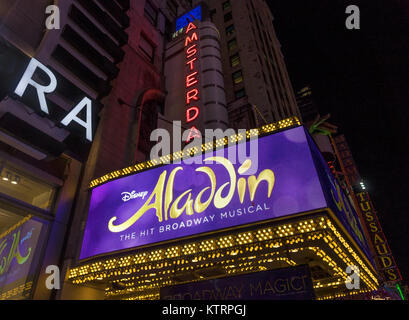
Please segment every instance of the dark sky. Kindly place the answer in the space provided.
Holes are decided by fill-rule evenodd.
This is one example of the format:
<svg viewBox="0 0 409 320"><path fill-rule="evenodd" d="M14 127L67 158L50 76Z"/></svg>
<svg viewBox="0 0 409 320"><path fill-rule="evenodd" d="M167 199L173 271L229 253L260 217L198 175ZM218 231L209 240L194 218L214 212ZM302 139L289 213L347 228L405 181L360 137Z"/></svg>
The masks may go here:
<svg viewBox="0 0 409 320"><path fill-rule="evenodd" d="M307 83L312 86L314 98L322 115L331 113L331 122L339 127L340 133L344 133L349 144L360 172L374 203L385 234L406 284L409 279L409 29L409 0L402 0L267 0L270 4L275 18L274 23L295 91ZM346 7L353 4L360 8L361 20L361 30L346 30L345 21L348 16L345 12Z"/></svg>

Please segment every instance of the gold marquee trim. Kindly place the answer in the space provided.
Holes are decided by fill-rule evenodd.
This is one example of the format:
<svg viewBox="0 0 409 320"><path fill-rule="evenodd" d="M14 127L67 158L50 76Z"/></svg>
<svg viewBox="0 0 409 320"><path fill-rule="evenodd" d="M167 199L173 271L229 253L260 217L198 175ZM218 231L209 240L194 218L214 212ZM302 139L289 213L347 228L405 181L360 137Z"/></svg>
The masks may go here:
<svg viewBox="0 0 409 320"><path fill-rule="evenodd" d="M150 291L173 284L169 277L176 272L190 272L217 266L223 268L226 272L226 276L237 274L265 270L261 264L265 262L281 261L290 266L297 265L294 261L280 252L285 249L290 253L308 251L324 263L331 270L333 279L329 282L314 282L314 289L331 288L336 289L342 287L348 276L344 270L345 266L354 265L359 266L361 279L365 286L362 290L352 293L356 294L376 290L379 285L377 277L358 255L356 250L344 239L339 230L329 217L323 214L309 218L305 218L279 225L260 226L256 229L217 236L201 240L192 240L186 243L158 247L123 256L111 257L88 263L69 270L68 280L74 284L82 284L107 280L113 282L126 282L126 287L121 290L107 287L105 293L108 298L122 295L129 299L132 294L135 299L156 299L158 294ZM349 294L341 292L330 296L326 294L317 298L324 299L344 296ZM331 255L342 261L344 265L338 265Z"/></svg>
<svg viewBox="0 0 409 320"><path fill-rule="evenodd" d="M22 225L33 217L30 213L29 215L28 215L19 221L14 225L9 228L9 229L5 231L1 234L0 235L0 239L4 238L6 236L11 233L16 229Z"/></svg>
<svg viewBox="0 0 409 320"><path fill-rule="evenodd" d="M89 187L93 188L97 186L120 177L125 176L158 166L171 163L173 161L189 158L198 154L224 147L230 143L237 143L241 141L255 137L267 135L273 132L294 126L299 126L301 124L298 118L295 116L271 124L265 125L259 128L247 130L245 136L244 133L240 133L211 142L208 142L199 146L189 148L183 151L174 152L174 153L141 163L122 169L109 173L99 178L95 179L90 182Z"/></svg>

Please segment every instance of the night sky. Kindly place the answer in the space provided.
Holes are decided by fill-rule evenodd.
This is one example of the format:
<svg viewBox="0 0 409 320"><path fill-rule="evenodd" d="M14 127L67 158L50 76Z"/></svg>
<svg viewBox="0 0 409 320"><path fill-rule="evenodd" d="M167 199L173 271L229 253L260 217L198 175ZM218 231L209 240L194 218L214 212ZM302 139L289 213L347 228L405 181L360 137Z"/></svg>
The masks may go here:
<svg viewBox="0 0 409 320"><path fill-rule="evenodd" d="M331 114L330 122L338 126L340 133L344 133L352 151L356 163L373 201L384 232L405 282L409 281L409 108L409 0L368 0L364 1L352 0L266 0L270 3L275 19L274 23L277 35L280 40L294 90L300 89L306 84L310 84L321 115ZM346 30L345 21L348 16L345 12L346 7L352 4L359 6L361 15L361 30Z"/></svg>

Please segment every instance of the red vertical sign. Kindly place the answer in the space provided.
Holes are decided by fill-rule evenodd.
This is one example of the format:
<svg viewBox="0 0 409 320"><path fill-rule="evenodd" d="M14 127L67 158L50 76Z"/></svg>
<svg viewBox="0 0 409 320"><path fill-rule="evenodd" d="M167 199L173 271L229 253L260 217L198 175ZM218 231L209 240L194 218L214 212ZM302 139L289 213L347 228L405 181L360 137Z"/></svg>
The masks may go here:
<svg viewBox="0 0 409 320"><path fill-rule="evenodd" d="M190 126L188 136L186 140L187 143L196 138L201 138L201 133L193 123L199 116L200 112L200 108L196 105L200 98L198 75L199 65L198 55L199 47L198 45L199 41L196 25L192 22L187 26L185 34L186 34L185 42L186 64L187 71L185 83L186 89L186 123Z"/></svg>

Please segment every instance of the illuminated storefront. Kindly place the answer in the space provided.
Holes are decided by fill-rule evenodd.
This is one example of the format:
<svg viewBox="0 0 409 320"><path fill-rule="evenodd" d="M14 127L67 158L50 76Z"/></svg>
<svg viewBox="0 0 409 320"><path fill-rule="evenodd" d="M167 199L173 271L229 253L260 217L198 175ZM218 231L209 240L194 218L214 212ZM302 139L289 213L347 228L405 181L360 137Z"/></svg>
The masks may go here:
<svg viewBox="0 0 409 320"><path fill-rule="evenodd" d="M322 299L346 296L352 294L345 286L347 265L356 265L360 269L361 289L353 291L352 295L377 289L378 281L360 223L352 206L328 168L313 141L295 117L279 122L210 143L113 172L91 182L92 194L78 265L68 271L68 280L76 285L86 284L104 288L107 299L159 299L161 288L211 279L304 265L308 264L316 298ZM258 139L258 153L240 160L240 147L248 146L251 139ZM189 156L191 163L184 163ZM238 147L232 146L236 141Z"/></svg>
<svg viewBox="0 0 409 320"><path fill-rule="evenodd" d="M41 249L46 233L43 228L44 224L30 215L29 215L0 235L0 255L1 259L0 272L0 300L11 299L23 299L32 297L32 290L37 276L38 268L38 264L41 254ZM1 210L2 216L11 213Z"/></svg>
<svg viewBox="0 0 409 320"><path fill-rule="evenodd" d="M84 39L73 33L72 27L65 27L62 35L44 31L45 7L40 3L28 2L17 7L4 5L0 18L3 27L0 31L0 214L0 300L33 299L55 299L55 292L46 287L47 267L51 265L62 268L62 260L74 202L81 175L93 141L98 121L98 113L101 109L100 99L110 91L102 92L104 85L101 81L95 91L83 84L89 74L85 75L86 67L78 68L78 61L59 45L61 38L75 46ZM76 9L70 2L60 13L75 15ZM37 17L27 28L22 28L26 23L23 12ZM89 81L91 85L97 82L95 78Z"/></svg>
<svg viewBox="0 0 409 320"><path fill-rule="evenodd" d="M47 265L58 263L58 251L56 256L50 253L56 250L62 250L58 247L62 245L61 230L62 215L70 212L66 209L70 209L63 204L69 204L73 197L71 193L67 192L67 188L71 188L79 177L74 175L72 179L67 179L65 185L62 180L46 171L43 166L34 167L30 160L23 161L17 157L18 153L12 155L5 153L3 148L0 152L0 300L33 299L40 296L47 297L50 291L46 289L43 280L44 272ZM63 158L59 162L60 168L65 168Z"/></svg>

